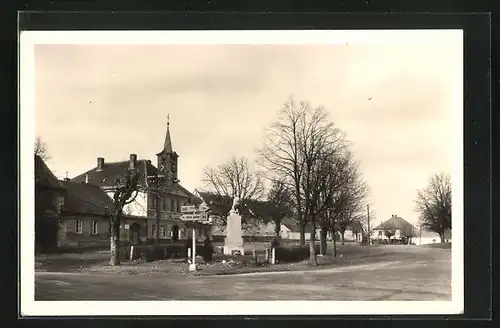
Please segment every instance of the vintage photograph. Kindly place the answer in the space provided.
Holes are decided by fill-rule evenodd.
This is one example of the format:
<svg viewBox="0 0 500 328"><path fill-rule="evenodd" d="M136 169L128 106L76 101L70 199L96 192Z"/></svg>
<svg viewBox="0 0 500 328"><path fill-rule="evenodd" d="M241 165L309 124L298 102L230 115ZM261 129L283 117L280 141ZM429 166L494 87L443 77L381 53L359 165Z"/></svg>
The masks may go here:
<svg viewBox="0 0 500 328"><path fill-rule="evenodd" d="M463 306L463 161L462 157L463 75L463 33L458 30L387 31L356 31L164 32L161 36L147 32L27 32L21 36L21 152L23 196L21 223L21 273L22 305L40 315L97 314L198 314L182 305L152 311L155 303L185 301L221 301L243 313L271 314L267 301L297 301L274 309L278 313L304 313L312 303L317 304L312 313L449 313L459 313ZM203 314L223 314L231 311L214 305L203 306ZM139 305L126 309L113 301L129 301ZM87 312L73 301L86 301ZM109 307L91 307L109 301Z"/></svg>

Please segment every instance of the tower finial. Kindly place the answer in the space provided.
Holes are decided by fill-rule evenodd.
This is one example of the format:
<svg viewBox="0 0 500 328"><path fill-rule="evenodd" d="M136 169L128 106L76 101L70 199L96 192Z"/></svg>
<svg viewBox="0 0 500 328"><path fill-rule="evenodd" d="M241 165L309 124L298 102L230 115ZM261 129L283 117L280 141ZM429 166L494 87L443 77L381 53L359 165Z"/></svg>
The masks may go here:
<svg viewBox="0 0 500 328"><path fill-rule="evenodd" d="M167 128L165 140L164 147L164 152L167 153L173 153L171 140L169 127L170 123L170 114L168 114L167 117Z"/></svg>

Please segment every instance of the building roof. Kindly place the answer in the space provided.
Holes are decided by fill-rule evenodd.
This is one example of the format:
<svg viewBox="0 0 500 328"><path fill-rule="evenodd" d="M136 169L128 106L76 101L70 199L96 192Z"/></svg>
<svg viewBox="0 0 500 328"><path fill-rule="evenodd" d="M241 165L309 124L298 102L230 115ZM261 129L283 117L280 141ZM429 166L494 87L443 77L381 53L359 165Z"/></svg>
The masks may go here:
<svg viewBox="0 0 500 328"><path fill-rule="evenodd" d="M415 228L412 224L402 218L397 216L398 215L392 215L392 217L388 220L383 222L374 228L372 229L375 230L380 230L389 229L402 230L411 229Z"/></svg>
<svg viewBox="0 0 500 328"><path fill-rule="evenodd" d="M293 232L300 232L300 226L298 222L292 218L288 217L286 217L281 220L281 225L283 225L285 226ZM305 227L305 231L306 233L310 233L313 231L312 226L309 222Z"/></svg>
<svg viewBox="0 0 500 328"><path fill-rule="evenodd" d="M118 181L122 178L129 168L130 164L129 160L125 161L104 163L102 170L99 170L95 167L71 179L72 182L84 183L85 182L98 186L104 189L111 188L116 185ZM154 176L157 172L157 168L149 160L141 159L136 161L137 172L139 175L138 185L143 188L148 186L148 181L147 176ZM185 188L176 182L168 193L192 198L194 195Z"/></svg>
<svg viewBox="0 0 500 328"><path fill-rule="evenodd" d="M35 186L42 188L63 190L64 188L63 186L57 178L39 155L35 155Z"/></svg>
<svg viewBox="0 0 500 328"><path fill-rule="evenodd" d="M64 213L97 215L105 215L110 213L114 208L113 200L99 187L91 184L68 181L61 181L62 185L65 187L66 191L64 199ZM107 214L104 207L107 207L109 212Z"/></svg>
<svg viewBox="0 0 500 328"><path fill-rule="evenodd" d="M173 151L171 139L169 127L170 126L169 119L167 122L167 128L165 140L164 145L164 152L167 153L172 153Z"/></svg>
<svg viewBox="0 0 500 328"><path fill-rule="evenodd" d="M120 179L128 169L131 161L125 161L104 163L102 170L99 170L95 167L71 179L70 181L82 183L86 182L98 186L102 188L115 186ZM145 176L150 176L156 174L157 170L148 160L141 159L136 162L137 173L138 173L140 177L138 183L142 186L146 186L147 181ZM86 180L88 174L88 182Z"/></svg>

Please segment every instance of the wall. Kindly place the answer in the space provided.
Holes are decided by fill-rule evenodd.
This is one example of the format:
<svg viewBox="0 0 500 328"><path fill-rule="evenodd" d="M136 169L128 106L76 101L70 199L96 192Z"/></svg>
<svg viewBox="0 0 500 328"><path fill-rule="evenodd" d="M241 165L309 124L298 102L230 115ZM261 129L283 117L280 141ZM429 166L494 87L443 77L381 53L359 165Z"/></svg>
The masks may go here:
<svg viewBox="0 0 500 328"><path fill-rule="evenodd" d="M180 213L180 207L188 204L188 198L186 197L171 194L164 198L160 199L159 208L161 212L169 212ZM156 194L149 194L147 201L147 208L151 210L156 210ZM174 203L172 208L172 199Z"/></svg>
<svg viewBox="0 0 500 328"><path fill-rule="evenodd" d="M384 231L382 230L373 230L372 235L372 239L388 240L386 239L388 239L385 235ZM399 229L397 229L394 236L390 238L393 239L397 239L401 237L401 234Z"/></svg>
<svg viewBox="0 0 500 328"><path fill-rule="evenodd" d="M109 229L109 220L103 217L81 216L65 216L59 226L59 247L74 247L79 248L103 246L109 244L110 240ZM78 220L82 221L82 233L78 234L75 232L76 222ZM99 223L97 234L92 234L92 221L98 221Z"/></svg>

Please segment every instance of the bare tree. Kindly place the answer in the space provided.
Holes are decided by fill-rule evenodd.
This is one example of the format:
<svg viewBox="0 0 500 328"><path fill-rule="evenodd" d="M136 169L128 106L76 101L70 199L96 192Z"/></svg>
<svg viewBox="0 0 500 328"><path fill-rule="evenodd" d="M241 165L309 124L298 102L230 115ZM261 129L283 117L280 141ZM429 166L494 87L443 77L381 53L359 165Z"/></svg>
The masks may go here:
<svg viewBox="0 0 500 328"><path fill-rule="evenodd" d="M345 242L345 232L347 228L352 227L354 223L362 220L364 216L365 202L368 191L367 185L359 171L359 163L354 161L352 154L348 151L346 162L345 170L343 173L343 184L340 189L340 199L339 206L341 206L340 213L337 222L343 245Z"/></svg>
<svg viewBox="0 0 500 328"><path fill-rule="evenodd" d="M239 197L243 206L245 206L246 201L252 199L260 199L264 193L264 178L261 173L251 169L247 159L244 157L232 157L230 160L214 168L206 168L204 172L203 185L203 191L212 193L216 195L221 199L225 198L232 199ZM222 219L225 219L226 212Z"/></svg>
<svg viewBox="0 0 500 328"><path fill-rule="evenodd" d="M287 216L292 215L292 196L287 186L284 181L278 180L274 180L272 186L267 196L266 207L269 215L275 226L275 234L278 239L280 238L281 224L283 218Z"/></svg>
<svg viewBox="0 0 500 328"><path fill-rule="evenodd" d="M121 218L123 214L123 208L128 204L134 202L138 194L138 180L139 176L136 169L128 169L116 183L113 196L114 208L111 218L111 238L110 253L111 251L110 265L120 265L120 228Z"/></svg>
<svg viewBox="0 0 500 328"><path fill-rule="evenodd" d="M388 226L384 225L383 226L384 235L388 238L389 242L390 243L391 243L391 239L396 233L396 228L392 226L386 225Z"/></svg>
<svg viewBox="0 0 500 328"><path fill-rule="evenodd" d="M318 219L327 209L331 202L331 198L337 188L332 187L330 183L330 188L325 188L325 185L333 181L333 185L339 181L338 176L340 170L336 168L342 160L342 155L347 145L344 138L344 135L339 129L335 128L334 123L329 121L325 110L321 107L313 109L307 105L308 110L303 119L301 138L301 148L304 166L303 177L301 182L302 192L304 196L304 216L308 218L312 229L309 246L310 250L310 265L317 265L315 249L315 235Z"/></svg>
<svg viewBox="0 0 500 328"><path fill-rule="evenodd" d="M416 237L416 232L414 227L408 226L406 227L404 227L401 231L401 237L403 237L406 239L406 243L409 244L411 244L414 237Z"/></svg>
<svg viewBox="0 0 500 328"><path fill-rule="evenodd" d="M35 155L38 155L44 161L46 161L50 159L51 158L48 152L46 144L42 139L40 136L37 136L35 141L34 150Z"/></svg>
<svg viewBox="0 0 500 328"><path fill-rule="evenodd" d="M274 232L277 238L280 239L280 230L282 219L287 216L291 216L293 214L292 205L291 194L288 189L288 187L282 180L274 180L267 194L267 199L263 201L255 200L248 201L248 207L255 217L259 218L265 222L271 221L275 224Z"/></svg>
<svg viewBox="0 0 500 328"><path fill-rule="evenodd" d="M424 189L417 191L416 209L420 214L420 224L422 227L439 234L441 242L445 242L445 232L447 229L451 229L451 213L452 209L451 205L452 201L451 196L451 178L448 174L440 173L432 176L429 180L428 186Z"/></svg>
<svg viewBox="0 0 500 328"><path fill-rule="evenodd" d="M294 199L296 216L300 229L300 244L305 246L305 227L308 219L303 215L303 201L301 183L304 170L304 166L301 145L303 139L301 133L303 129L305 115L309 108L305 103L297 104L291 96L278 113L277 118L266 131L264 146L259 150L260 156L260 165L287 185Z"/></svg>

